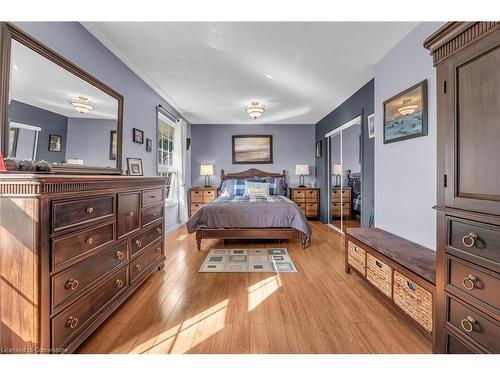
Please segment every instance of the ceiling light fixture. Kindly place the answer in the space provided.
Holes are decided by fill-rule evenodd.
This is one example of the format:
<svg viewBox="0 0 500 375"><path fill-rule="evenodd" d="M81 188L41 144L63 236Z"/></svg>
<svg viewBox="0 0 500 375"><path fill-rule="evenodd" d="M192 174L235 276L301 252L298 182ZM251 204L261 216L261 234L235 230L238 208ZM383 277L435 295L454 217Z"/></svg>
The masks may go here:
<svg viewBox="0 0 500 375"><path fill-rule="evenodd" d="M417 105L412 105L410 104L412 99L406 99L408 100L403 100L403 107L399 108L398 111L403 115L408 115L413 113L420 107Z"/></svg>
<svg viewBox="0 0 500 375"><path fill-rule="evenodd" d="M245 108L248 115L254 119L258 118L263 114L265 110L265 106L257 101L252 101L250 105L249 106Z"/></svg>
<svg viewBox="0 0 500 375"><path fill-rule="evenodd" d="M87 113L93 110L94 108L90 105L90 101L87 97L83 96L79 96L77 100L71 100L70 102L73 107L80 113Z"/></svg>

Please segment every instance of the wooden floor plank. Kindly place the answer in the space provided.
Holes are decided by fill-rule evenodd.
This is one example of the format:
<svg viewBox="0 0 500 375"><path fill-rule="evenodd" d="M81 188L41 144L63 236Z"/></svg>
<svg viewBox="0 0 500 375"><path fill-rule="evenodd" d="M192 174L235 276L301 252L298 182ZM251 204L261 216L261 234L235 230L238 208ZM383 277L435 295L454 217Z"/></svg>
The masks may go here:
<svg viewBox="0 0 500 375"><path fill-rule="evenodd" d="M343 237L336 231L318 222L311 222L313 234L312 246L302 250L299 241L286 241L280 245L287 248L299 272L295 273L198 273L209 248L263 248L277 244L261 241L256 242L207 240L203 242L203 251L197 252L194 234L189 235L183 226L166 238L167 258L165 268L151 276L78 350L82 353L431 353L431 343L364 281L355 274L345 274L344 269L344 250Z"/></svg>

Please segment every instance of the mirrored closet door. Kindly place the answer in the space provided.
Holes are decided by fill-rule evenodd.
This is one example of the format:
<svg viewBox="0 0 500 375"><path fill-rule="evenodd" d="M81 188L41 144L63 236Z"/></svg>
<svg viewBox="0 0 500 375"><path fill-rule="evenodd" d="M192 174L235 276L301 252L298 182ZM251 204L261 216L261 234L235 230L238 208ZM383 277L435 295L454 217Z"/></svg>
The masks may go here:
<svg viewBox="0 0 500 375"><path fill-rule="evenodd" d="M361 211L361 116L358 117L339 127L327 135L328 157L329 193L329 218L330 224L340 231L344 232L347 227L360 227Z"/></svg>

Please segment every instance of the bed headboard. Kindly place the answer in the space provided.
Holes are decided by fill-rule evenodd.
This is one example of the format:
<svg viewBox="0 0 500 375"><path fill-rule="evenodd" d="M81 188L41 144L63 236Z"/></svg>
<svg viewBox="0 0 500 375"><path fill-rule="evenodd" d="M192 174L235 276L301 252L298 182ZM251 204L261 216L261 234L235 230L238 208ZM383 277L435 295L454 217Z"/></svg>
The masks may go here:
<svg viewBox="0 0 500 375"><path fill-rule="evenodd" d="M287 192L286 170L283 170L282 173L274 173L262 171L258 169L252 168L245 171L225 174L224 170L221 170L221 175L219 189L220 189L224 180L229 179L250 179L256 177L272 177L283 178L283 181L285 192Z"/></svg>

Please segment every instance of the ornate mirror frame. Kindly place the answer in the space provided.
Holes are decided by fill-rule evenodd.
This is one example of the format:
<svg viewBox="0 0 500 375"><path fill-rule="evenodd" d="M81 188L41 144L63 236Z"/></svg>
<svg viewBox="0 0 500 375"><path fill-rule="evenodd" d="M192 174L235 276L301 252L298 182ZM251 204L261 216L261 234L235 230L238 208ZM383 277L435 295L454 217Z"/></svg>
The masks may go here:
<svg viewBox="0 0 500 375"><path fill-rule="evenodd" d="M61 165L53 166L52 169L55 173L68 174L122 174L122 149L123 127L123 110L124 100L123 96L93 76L48 47L41 43L10 23L0 22L0 151L4 156L7 155L9 136L8 111L10 72L11 49L11 41L15 40L51 61L74 75L90 84L114 98L118 101L117 128L117 145L116 168L73 165Z"/></svg>

